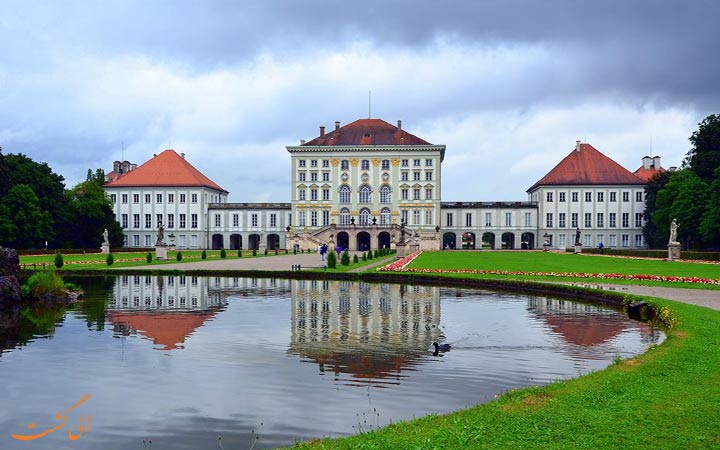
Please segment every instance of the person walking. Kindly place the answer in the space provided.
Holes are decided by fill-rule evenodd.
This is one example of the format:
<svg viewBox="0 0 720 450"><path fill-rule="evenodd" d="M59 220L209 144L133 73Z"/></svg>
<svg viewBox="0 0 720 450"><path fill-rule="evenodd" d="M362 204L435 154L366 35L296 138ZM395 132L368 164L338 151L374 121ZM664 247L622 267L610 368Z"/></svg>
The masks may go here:
<svg viewBox="0 0 720 450"><path fill-rule="evenodd" d="M327 253L327 249L328 249L326 244L322 244L320 247L321 260L324 261Z"/></svg>

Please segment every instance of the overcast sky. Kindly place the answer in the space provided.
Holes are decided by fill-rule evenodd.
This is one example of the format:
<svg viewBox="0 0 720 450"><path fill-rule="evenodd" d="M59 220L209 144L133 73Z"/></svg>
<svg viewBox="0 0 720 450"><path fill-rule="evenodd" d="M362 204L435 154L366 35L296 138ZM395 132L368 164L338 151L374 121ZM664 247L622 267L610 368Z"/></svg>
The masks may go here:
<svg viewBox="0 0 720 450"><path fill-rule="evenodd" d="M366 0L359 2L300 0L249 2L225 1L50 1L0 0L0 143L4 153L22 153L49 164L71 186L84 179L87 168L111 170L113 161L123 158L139 164L168 147L185 153L190 162L229 192L231 202L290 201L288 146L317 137L320 125L344 124L368 116L368 91L372 91L372 116L393 123L402 118L404 129L432 143L447 145L442 177L443 200L526 200L527 189L571 151L577 138L589 143L633 172L644 155L657 154L665 167L679 165L689 148L688 137L707 114L720 113L719 1L551 1L396 1Z"/></svg>

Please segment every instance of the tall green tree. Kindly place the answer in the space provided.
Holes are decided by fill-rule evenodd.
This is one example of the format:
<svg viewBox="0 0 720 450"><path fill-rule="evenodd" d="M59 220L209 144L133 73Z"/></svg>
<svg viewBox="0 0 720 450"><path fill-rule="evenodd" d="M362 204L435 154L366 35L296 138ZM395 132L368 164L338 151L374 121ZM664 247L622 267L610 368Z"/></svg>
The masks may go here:
<svg viewBox="0 0 720 450"><path fill-rule="evenodd" d="M709 188L709 192L707 202L708 206L701 220L699 229L702 237L707 245L715 249L720 249L720 166L715 171L715 177Z"/></svg>
<svg viewBox="0 0 720 450"><path fill-rule="evenodd" d="M707 117L700 123L697 131L695 131L689 139L694 147L688 152L684 161L684 165L692 170L702 179L708 183L711 183L714 177L715 170L720 166L720 115L714 114Z"/></svg>
<svg viewBox="0 0 720 450"><path fill-rule="evenodd" d="M673 173L665 187L657 193L656 208L653 218L660 236L668 236L670 222L675 218L679 223L678 240L687 248L698 248L702 242L699 228L701 220L706 210L709 190L707 184L691 170L685 169Z"/></svg>
<svg viewBox="0 0 720 450"><path fill-rule="evenodd" d="M667 235L663 235L659 232L658 227L653 219L656 209L656 201L658 192L667 184L671 176L671 172L658 172L649 180L645 187L645 203L646 207L644 213L645 224L643 230L645 241L650 248L662 248L666 246L667 242Z"/></svg>
<svg viewBox="0 0 720 450"><path fill-rule="evenodd" d="M90 180L81 183L66 192L65 206L61 243L62 247L77 248L99 248L103 240L102 236L104 228L108 230L110 246L114 248L121 247L123 243L122 229L115 219L110 200L106 195L101 183L93 175Z"/></svg>
<svg viewBox="0 0 720 450"><path fill-rule="evenodd" d="M20 248L42 248L52 233L52 220L49 213L41 208L40 201L31 188L23 183L12 187L0 201L0 229L7 233L0 235L0 244L7 247Z"/></svg>

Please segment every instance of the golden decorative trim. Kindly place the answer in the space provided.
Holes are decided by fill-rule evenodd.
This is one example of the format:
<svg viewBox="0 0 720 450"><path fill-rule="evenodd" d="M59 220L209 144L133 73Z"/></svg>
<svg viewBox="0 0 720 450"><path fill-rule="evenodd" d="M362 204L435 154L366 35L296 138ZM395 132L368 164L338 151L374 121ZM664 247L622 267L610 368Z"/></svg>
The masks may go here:
<svg viewBox="0 0 720 450"><path fill-rule="evenodd" d="M375 166L379 166L381 161L380 159L372 159L372 165Z"/></svg>
<svg viewBox="0 0 720 450"><path fill-rule="evenodd" d="M357 159L351 159L350 161L350 165L353 167L357 167L359 160Z"/></svg>
<svg viewBox="0 0 720 450"><path fill-rule="evenodd" d="M392 159L391 161L392 165L398 167L400 163L400 159Z"/></svg>
<svg viewBox="0 0 720 450"><path fill-rule="evenodd" d="M340 163L340 160L338 159L332 159L331 161L331 165L334 167L338 167Z"/></svg>

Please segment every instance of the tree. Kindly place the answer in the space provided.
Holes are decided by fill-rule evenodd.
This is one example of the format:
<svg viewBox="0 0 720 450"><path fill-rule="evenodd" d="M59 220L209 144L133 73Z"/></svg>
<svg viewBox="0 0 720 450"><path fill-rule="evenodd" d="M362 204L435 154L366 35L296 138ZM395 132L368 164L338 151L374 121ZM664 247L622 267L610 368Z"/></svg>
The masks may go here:
<svg viewBox="0 0 720 450"><path fill-rule="evenodd" d="M720 115L713 114L707 117L700 123L697 131L695 131L689 139L694 146L687 154L683 164L688 167L707 183L711 183L714 177L715 170L720 166Z"/></svg>
<svg viewBox="0 0 720 450"><path fill-rule="evenodd" d="M13 233L0 237L4 246L22 249L43 247L45 242L52 233L51 220L50 215L40 207L40 201L31 188L23 183L12 187L0 201L0 229Z"/></svg>
<svg viewBox="0 0 720 450"><path fill-rule="evenodd" d="M663 235L659 233L657 225L653 219L656 209L656 201L658 192L667 184L672 173L670 172L658 172L649 180L645 187L645 203L646 207L644 213L645 224L643 230L645 241L650 248L663 248L667 243L667 235ZM669 222L666 224L669 226Z"/></svg>
<svg viewBox="0 0 720 450"><path fill-rule="evenodd" d="M116 248L122 247L124 238L121 227L115 219L111 203L101 184L95 178L81 183L65 193L65 207L59 242L62 246L72 248L99 248L103 240L102 236L104 229L108 229L108 237L111 247Z"/></svg>
<svg viewBox="0 0 720 450"><path fill-rule="evenodd" d="M657 193L656 210L653 216L653 220L657 226L658 233L662 236L668 236L670 222L675 218L679 223L678 240L685 244L685 248L696 248L702 241L699 230L700 222L706 209L708 193L708 185L692 171L685 169L672 174L666 186Z"/></svg>
<svg viewBox="0 0 720 450"><path fill-rule="evenodd" d="M707 200L708 207L703 216L700 223L700 233L706 244L716 249L720 249L720 166L715 171L715 178L709 188L708 202Z"/></svg>

